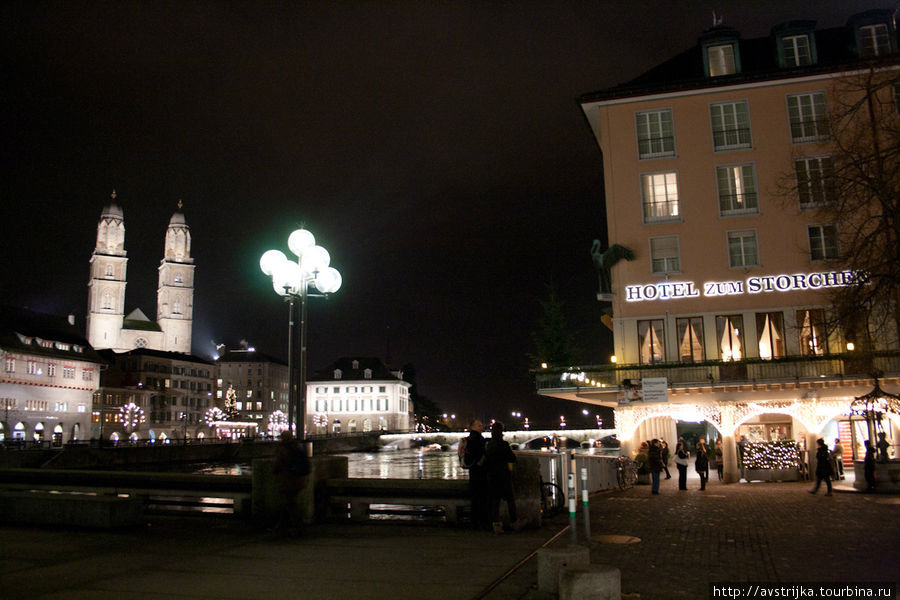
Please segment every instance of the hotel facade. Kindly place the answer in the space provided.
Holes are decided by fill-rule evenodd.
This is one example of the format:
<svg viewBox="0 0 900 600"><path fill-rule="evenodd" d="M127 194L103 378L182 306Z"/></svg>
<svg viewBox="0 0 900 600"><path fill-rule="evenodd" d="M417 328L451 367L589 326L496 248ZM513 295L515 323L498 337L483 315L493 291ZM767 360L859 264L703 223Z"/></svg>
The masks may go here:
<svg viewBox="0 0 900 600"><path fill-rule="evenodd" d="M624 448L634 450L643 439L663 436L673 448L682 423L707 423L707 431L723 441L726 482L739 480L737 441L795 440L801 449L801 470L812 466L802 452L814 449L817 437L843 441L846 462L858 455L866 435L857 418L849 414L852 399L873 389L872 372L883 372L882 388L896 393L900 386L897 323L867 332L851 331L834 322L833 291L866 282L867 274L841 261L842 223L824 220L822 208L834 201L831 181L834 147L827 123L838 84L859 72L874 71L896 79L900 74L896 29L890 11L871 11L851 17L844 27L816 31L814 21L794 21L776 26L768 37L743 41L736 30L719 25L703 33L697 45L624 85L583 96L579 103L602 153L609 244L629 249L633 260L621 259L606 273L612 287L597 296L614 335L614 357L603 357L604 365L552 368L537 374L539 393L615 407L616 427ZM884 430L894 445L900 436L897 415L889 414ZM897 104L899 86L886 87L880 101Z"/></svg>

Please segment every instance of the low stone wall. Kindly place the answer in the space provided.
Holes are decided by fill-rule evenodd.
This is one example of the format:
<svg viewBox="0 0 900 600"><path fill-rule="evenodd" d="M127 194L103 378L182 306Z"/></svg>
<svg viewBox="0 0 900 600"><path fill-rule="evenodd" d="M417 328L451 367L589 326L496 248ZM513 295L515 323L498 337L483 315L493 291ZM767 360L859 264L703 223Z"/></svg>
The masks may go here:
<svg viewBox="0 0 900 600"><path fill-rule="evenodd" d="M324 520L327 515L327 494L324 489L324 482L329 479L346 478L348 474L348 458L341 456L315 456L310 459L311 471L306 485L298 497L299 511L304 523ZM251 517L254 522L263 526L275 523L283 507L283 500L278 491L278 482L274 472L274 459L260 459L252 461L252 480Z"/></svg>
<svg viewBox="0 0 900 600"><path fill-rule="evenodd" d="M875 472L877 485L876 492L900 493L900 460L895 459L885 463L876 463L876 468ZM864 461L854 461L853 465L855 477L854 488L858 490L867 490L867 483L865 476Z"/></svg>
<svg viewBox="0 0 900 600"><path fill-rule="evenodd" d="M143 503L140 498L130 497L126 498L110 495L98 495L55 493L40 491L0 491L0 522L16 524L98 528L113 528L133 526L143 523Z"/></svg>

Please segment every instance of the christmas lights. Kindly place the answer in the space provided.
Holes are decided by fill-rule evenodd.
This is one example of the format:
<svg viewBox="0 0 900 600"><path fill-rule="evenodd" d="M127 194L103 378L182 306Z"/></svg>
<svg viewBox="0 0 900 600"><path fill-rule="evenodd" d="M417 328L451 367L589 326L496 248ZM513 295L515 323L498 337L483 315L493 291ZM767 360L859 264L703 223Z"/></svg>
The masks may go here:
<svg viewBox="0 0 900 600"><path fill-rule="evenodd" d="M743 460L745 468L753 470L774 469L794 469L800 467L800 456L797 442L790 440L766 442L749 442L744 446Z"/></svg>

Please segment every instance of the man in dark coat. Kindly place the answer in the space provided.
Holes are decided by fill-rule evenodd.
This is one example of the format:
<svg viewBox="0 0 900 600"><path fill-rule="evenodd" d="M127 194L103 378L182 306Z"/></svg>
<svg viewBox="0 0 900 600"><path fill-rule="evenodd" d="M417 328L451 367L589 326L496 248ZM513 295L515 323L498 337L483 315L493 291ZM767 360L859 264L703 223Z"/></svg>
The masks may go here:
<svg viewBox="0 0 900 600"><path fill-rule="evenodd" d="M504 425L498 421L491 425L491 439L487 441L485 449L489 488L491 516L493 531L497 533L503 533L503 524L500 518L500 500L506 500L509 516L513 529L519 528L512 478L512 467L516 461L516 457L509 444L503 438Z"/></svg>
<svg viewBox="0 0 900 600"><path fill-rule="evenodd" d="M830 453L824 440L820 437L817 441L816 460L816 483L814 488L809 492L813 494L817 493L821 483L824 480L827 486L827 491L826 496L832 496L832 486L831 482L832 472L830 458Z"/></svg>
<svg viewBox="0 0 900 600"><path fill-rule="evenodd" d="M876 464L876 449L871 440L866 440L865 443L866 451L864 459L864 473L867 484L866 492L875 492L877 483L875 474Z"/></svg>
<svg viewBox="0 0 900 600"><path fill-rule="evenodd" d="M648 452L648 464L651 476L651 493L655 495L659 495L660 478L660 474L663 470L662 449L661 442L657 439L652 439L649 445Z"/></svg>
<svg viewBox="0 0 900 600"><path fill-rule="evenodd" d="M489 493L487 467L485 463L485 441L482 435L484 425L480 420L476 419L471 423L469 436L464 439L465 444L463 454L464 461L469 473L469 485L471 502L472 520L473 526L477 529L491 529L489 498Z"/></svg>

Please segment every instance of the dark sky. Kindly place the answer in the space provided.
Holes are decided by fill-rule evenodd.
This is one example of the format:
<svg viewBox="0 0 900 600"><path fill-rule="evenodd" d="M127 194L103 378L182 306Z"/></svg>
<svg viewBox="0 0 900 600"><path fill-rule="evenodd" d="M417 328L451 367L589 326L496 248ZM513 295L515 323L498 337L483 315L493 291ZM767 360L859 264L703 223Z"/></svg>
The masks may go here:
<svg viewBox="0 0 900 600"><path fill-rule="evenodd" d="M514 409L539 417L560 414L561 404L535 398L526 356L548 284L557 285L587 363L607 361L611 337L601 324L589 251L593 239L605 236L600 153L577 103L578 95L621 83L692 45L717 11L746 38L766 35L772 25L789 19L816 18L819 27L842 25L852 13L879 5L845 1L429 2L5 2L0 10L3 233L3 300L46 312L75 313L83 327L90 256L100 213L114 188L125 214L128 267L127 310L139 307L155 318L157 273L166 225L180 198L192 233L196 272L193 353L209 357L214 341L235 347L242 339L271 354L286 356L287 312L257 265L260 254L271 247L287 251L287 235L302 222L329 251L345 282L337 295L310 305L309 366L313 371L344 355L386 356L389 342L392 366L414 363L421 392L449 411L502 418ZM582 407L568 406L573 419Z"/></svg>

